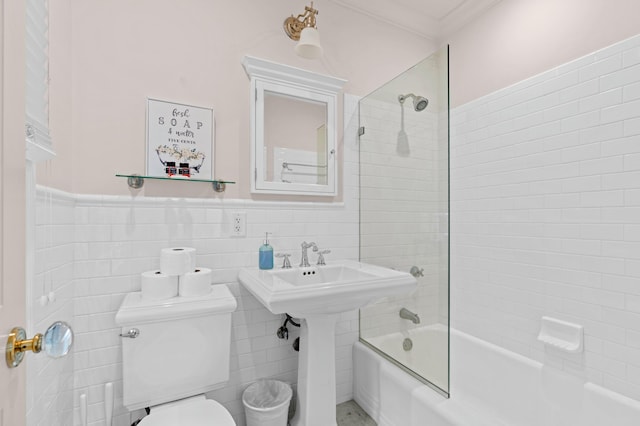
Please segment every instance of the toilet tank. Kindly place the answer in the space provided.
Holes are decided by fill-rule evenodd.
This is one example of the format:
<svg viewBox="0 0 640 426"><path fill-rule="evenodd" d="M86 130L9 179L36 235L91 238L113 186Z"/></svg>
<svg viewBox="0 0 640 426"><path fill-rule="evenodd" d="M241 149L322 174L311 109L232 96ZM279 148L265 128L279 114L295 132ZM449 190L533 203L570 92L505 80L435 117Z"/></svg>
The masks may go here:
<svg viewBox="0 0 640 426"><path fill-rule="evenodd" d="M158 301L142 300L141 293L131 293L126 296L116 315L116 323L124 334L135 328L140 332L136 338L122 337L123 393L123 405L132 410L152 406L203 393L223 386L229 377L231 314L237 307L236 300L225 285L214 285L210 294L199 297L179 297Z"/></svg>

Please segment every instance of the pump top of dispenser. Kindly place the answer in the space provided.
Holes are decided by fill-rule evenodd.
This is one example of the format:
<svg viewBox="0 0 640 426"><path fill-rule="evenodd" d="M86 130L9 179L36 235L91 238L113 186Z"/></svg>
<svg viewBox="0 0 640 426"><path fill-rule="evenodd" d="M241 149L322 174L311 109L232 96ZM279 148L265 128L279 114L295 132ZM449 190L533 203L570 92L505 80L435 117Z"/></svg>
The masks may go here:
<svg viewBox="0 0 640 426"><path fill-rule="evenodd" d="M269 236L270 232L265 232L265 238L263 242L264 245L269 245L268 234Z"/></svg>

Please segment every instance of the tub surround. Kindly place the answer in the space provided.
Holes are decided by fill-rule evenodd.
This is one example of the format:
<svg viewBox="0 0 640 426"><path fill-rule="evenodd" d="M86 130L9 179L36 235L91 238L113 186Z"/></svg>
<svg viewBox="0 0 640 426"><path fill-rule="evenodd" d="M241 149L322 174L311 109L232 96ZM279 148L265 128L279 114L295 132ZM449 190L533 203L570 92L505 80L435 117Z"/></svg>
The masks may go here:
<svg viewBox="0 0 640 426"><path fill-rule="evenodd" d="M615 392L640 400L640 179L640 35L598 51L452 110L451 169L451 326L466 333ZM574 354L548 350L537 339L543 315L584 326L584 353Z"/></svg>
<svg viewBox="0 0 640 426"><path fill-rule="evenodd" d="M458 425L546 426L563 424L632 426L640 416L640 295L637 284L640 273L639 219L640 191L640 36L636 36L452 110L451 164L451 320L457 331L451 333L451 399L446 400L358 342L354 354L355 399L381 426L398 424L447 426ZM543 315L584 327L584 352L570 353L547 347L537 339ZM388 336L380 339L400 348L403 340ZM412 330L403 334L424 334Z"/></svg>

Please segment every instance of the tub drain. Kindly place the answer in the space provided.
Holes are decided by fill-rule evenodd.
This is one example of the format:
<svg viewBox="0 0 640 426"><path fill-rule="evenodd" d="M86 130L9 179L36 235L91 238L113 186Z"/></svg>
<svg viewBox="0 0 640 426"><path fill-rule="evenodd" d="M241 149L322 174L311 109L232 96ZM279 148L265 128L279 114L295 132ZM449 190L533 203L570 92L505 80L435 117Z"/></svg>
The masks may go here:
<svg viewBox="0 0 640 426"><path fill-rule="evenodd" d="M403 342L403 348L405 351L409 351L412 349L413 345L413 343L411 339L409 338L405 338Z"/></svg>

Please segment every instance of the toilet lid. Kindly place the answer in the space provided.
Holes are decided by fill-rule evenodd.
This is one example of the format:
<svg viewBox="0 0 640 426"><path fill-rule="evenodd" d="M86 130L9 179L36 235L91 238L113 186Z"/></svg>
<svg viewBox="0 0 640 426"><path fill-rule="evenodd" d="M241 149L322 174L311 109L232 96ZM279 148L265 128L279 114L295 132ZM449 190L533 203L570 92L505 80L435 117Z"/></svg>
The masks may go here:
<svg viewBox="0 0 640 426"><path fill-rule="evenodd" d="M139 424L141 426L175 426L179 425L190 426L235 426L236 424L230 414L220 403L209 399L200 398L198 399L190 399L171 404L170 406L164 407L163 406L152 408L151 413L143 419Z"/></svg>

